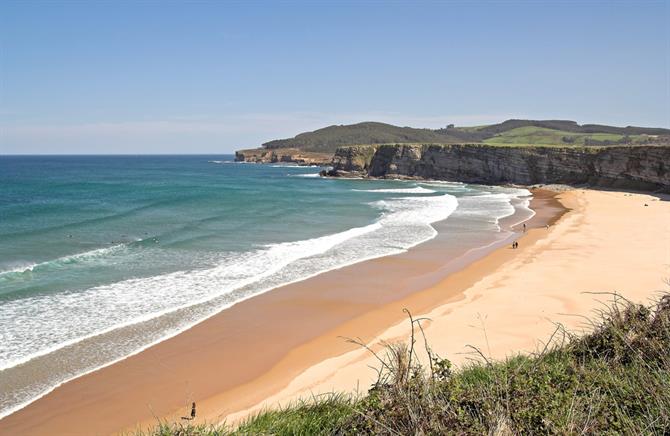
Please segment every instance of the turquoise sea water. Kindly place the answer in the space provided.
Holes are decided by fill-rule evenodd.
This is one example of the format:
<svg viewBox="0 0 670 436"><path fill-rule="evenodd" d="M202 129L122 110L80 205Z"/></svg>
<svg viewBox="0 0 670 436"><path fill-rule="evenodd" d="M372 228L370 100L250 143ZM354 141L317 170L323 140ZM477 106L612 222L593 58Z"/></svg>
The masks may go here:
<svg viewBox="0 0 670 436"><path fill-rule="evenodd" d="M434 222L458 220L476 235L500 233L497 220L514 212L513 204L524 206L526 190L437 182L337 180L318 178L318 168L232 163L232 156L60 156L20 157L0 156L0 418L42 395L60 383L146 348L241 300L281 285L364 260L398 253L436 236Z"/></svg>

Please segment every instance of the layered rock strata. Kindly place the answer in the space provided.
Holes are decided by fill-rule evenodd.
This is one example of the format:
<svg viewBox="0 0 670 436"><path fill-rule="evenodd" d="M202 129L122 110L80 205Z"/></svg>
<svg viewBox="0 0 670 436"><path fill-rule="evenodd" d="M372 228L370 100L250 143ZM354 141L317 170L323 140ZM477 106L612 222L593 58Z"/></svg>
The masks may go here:
<svg viewBox="0 0 670 436"><path fill-rule="evenodd" d="M583 184L602 187L670 192L670 146L557 147L551 146L499 146L479 144L391 144L384 145L340 147L332 158L332 168L327 175L364 177L433 179L485 184Z"/></svg>

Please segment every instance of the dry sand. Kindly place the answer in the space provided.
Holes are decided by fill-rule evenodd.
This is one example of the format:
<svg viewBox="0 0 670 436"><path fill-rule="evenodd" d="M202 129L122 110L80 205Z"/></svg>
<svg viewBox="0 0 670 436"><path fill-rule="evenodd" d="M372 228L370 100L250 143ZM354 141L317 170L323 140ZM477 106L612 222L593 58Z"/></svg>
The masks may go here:
<svg viewBox="0 0 670 436"><path fill-rule="evenodd" d="M583 291L618 291L639 302L668 287L662 281L670 275L670 203L647 195L578 190L560 194L560 201L571 210L547 230L544 223L561 214L550 198L539 191L532 207L538 212L531 229L520 239L517 251L507 247L475 253L445 264L444 249L437 240L400 255L365 262L269 292L241 303L179 335L109 367L69 382L0 422L0 434L106 434L134 427L138 422L143 427L155 424L155 417L178 418L188 412L191 400L198 402L198 421L236 420L267 405L283 404L317 392L366 390L375 374L367 365L373 363L369 355L340 338L359 336L368 343L405 338L408 328L402 308L431 317L427 332L434 349L457 363L465 360L466 344L476 345L495 358L534 348L554 330L550 319L577 328L582 318L563 314L586 315L597 305L596 297Z"/></svg>
<svg viewBox="0 0 670 436"><path fill-rule="evenodd" d="M448 293L463 287L473 275L479 279L448 302L425 312L415 310L413 315L427 317L432 320L424 323L426 335L434 351L458 365L477 357L468 345L479 348L487 357L499 359L522 352L532 352L543 346L555 329L557 321L576 333L589 329L584 317L590 315L613 296L593 293L618 292L633 301L647 303L661 292L669 290L670 266L670 203L648 195L586 190L575 190L560 194L559 200L571 210L553 227L532 229L519 240L521 248L500 250L452 275L423 293ZM321 362L299 375L285 388L252 408L227 416L227 422L234 422L267 407L289 404L299 398L307 399L334 391L350 392L363 391L375 381L376 373L369 366L380 367L370 352L359 349ZM372 339L364 338L369 346L379 351L385 343L409 340L410 323L404 320ZM358 326L353 324L339 329L338 333L351 336L356 334ZM415 295L401 302L406 308L421 307L412 300L422 296Z"/></svg>

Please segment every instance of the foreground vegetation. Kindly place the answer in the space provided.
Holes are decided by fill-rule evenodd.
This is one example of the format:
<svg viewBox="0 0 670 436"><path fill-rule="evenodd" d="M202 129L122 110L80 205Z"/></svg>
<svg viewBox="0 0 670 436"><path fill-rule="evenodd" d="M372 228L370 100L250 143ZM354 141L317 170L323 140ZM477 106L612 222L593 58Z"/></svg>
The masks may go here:
<svg viewBox="0 0 670 436"><path fill-rule="evenodd" d="M558 326L544 349L531 356L518 356L497 362L490 361L480 352L478 360L457 371L452 370L451 363L433 353L422 334L421 320L411 320L413 334L408 345L389 345L386 357L379 356L379 379L365 397L355 398L342 395L333 395L294 405L280 410L263 412L234 429L223 426L197 426L182 424L161 424L151 435L220 435L253 434L305 435L314 434L385 434L392 435L423 434L659 434L670 434L670 294L666 294L654 305L647 307L631 303L619 296L598 315L589 335L575 336ZM420 355L424 356L424 366L419 364Z"/></svg>

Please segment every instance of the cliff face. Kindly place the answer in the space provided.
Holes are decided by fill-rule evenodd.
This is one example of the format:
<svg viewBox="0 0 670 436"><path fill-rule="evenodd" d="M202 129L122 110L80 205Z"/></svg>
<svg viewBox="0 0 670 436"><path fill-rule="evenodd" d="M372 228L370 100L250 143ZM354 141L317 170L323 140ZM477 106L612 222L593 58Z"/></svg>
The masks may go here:
<svg viewBox="0 0 670 436"><path fill-rule="evenodd" d="M392 145L343 147L338 149L333 159L333 175L346 174L355 174L373 177L404 178L425 178L487 184L509 183L522 184L548 184L552 183L579 184L630 189L670 191L670 146L568 147L514 146L494 146L478 144L440 145L401 145Z"/></svg>
<svg viewBox="0 0 670 436"><path fill-rule="evenodd" d="M256 149L240 150L235 152L235 160L239 162L268 163L278 163L282 162L289 163L295 163L301 165L318 165L323 166L330 165L332 155L327 153L308 152L295 149L278 149L274 150L261 148Z"/></svg>

